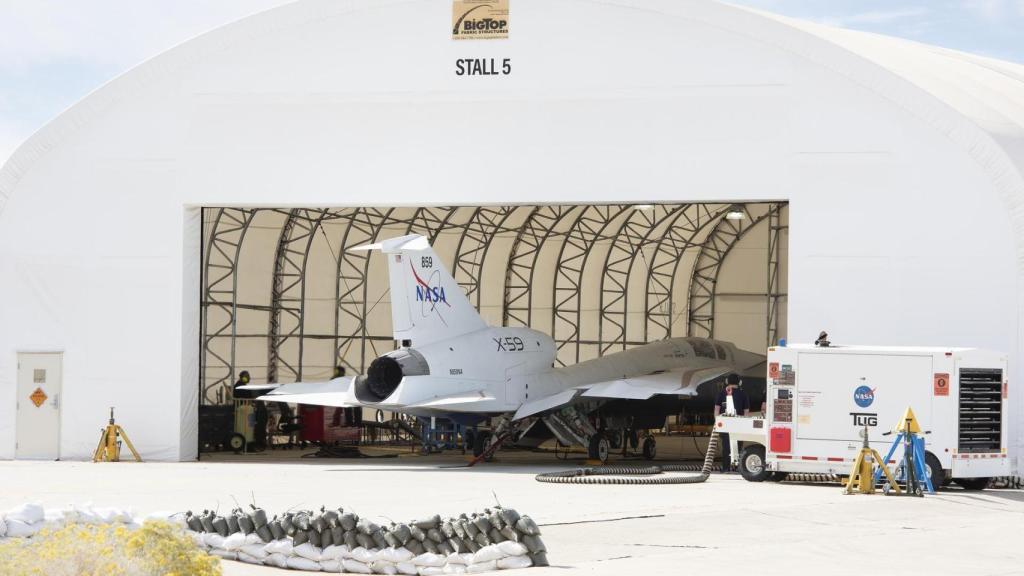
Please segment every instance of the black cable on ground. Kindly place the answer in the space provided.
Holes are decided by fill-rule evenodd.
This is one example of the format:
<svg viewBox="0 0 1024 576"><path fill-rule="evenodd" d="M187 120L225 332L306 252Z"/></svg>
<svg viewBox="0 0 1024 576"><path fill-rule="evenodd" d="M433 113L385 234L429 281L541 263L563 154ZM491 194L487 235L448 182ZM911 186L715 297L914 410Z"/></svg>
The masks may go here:
<svg viewBox="0 0 1024 576"><path fill-rule="evenodd" d="M535 481L547 483L621 485L695 484L707 481L714 463L714 456L717 450L718 434L716 430L711 435L705 459L698 475L684 476L665 476L664 472L686 472L693 471L693 465L608 466L590 467L573 470L537 474ZM630 476L644 476L639 478Z"/></svg>

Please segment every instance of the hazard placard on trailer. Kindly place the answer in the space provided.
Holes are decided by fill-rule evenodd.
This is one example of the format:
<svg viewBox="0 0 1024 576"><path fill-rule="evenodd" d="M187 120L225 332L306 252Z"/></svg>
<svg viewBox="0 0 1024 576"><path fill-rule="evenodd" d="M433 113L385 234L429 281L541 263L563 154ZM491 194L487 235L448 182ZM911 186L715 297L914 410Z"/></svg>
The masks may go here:
<svg viewBox="0 0 1024 576"><path fill-rule="evenodd" d="M777 379L779 376L779 362L773 362L769 364L769 379Z"/></svg>
<svg viewBox="0 0 1024 576"><path fill-rule="evenodd" d="M949 396L949 373L935 373L933 382L934 394L936 396Z"/></svg>

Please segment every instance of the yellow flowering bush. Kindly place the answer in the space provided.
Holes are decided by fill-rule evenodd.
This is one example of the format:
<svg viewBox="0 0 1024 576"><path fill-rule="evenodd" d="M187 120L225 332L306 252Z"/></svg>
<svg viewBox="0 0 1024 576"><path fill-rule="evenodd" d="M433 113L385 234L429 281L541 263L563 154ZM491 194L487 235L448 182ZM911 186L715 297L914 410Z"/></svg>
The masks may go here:
<svg viewBox="0 0 1024 576"><path fill-rule="evenodd" d="M197 548L181 529L167 522L148 521L140 528L132 531L123 525L92 525L72 524L58 529L42 531L30 539L12 538L0 543L0 574L7 576L219 576L221 572L219 558L208 555Z"/></svg>

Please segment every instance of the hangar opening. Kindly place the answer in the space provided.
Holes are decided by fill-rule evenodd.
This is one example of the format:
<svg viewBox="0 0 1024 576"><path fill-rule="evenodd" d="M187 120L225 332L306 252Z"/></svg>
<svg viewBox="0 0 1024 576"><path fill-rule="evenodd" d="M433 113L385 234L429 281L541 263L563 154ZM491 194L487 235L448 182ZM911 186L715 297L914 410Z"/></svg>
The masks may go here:
<svg viewBox="0 0 1024 576"><path fill-rule="evenodd" d="M763 354L766 346L786 337L788 204L781 202L703 203L305 208L202 208L202 313L200 385L200 450L226 448L237 416L233 388L244 372L252 384L329 380L339 369L350 375L365 374L374 359L399 347L392 332L387 262L381 255L350 248L410 234L425 236L487 325L531 328L550 335L556 346L555 365L566 366L667 338L693 336L732 342L740 349ZM327 443L360 438L353 429L391 415L347 409L333 418L350 424L348 437L308 432L298 423L290 438ZM286 406L279 418L292 415Z"/></svg>

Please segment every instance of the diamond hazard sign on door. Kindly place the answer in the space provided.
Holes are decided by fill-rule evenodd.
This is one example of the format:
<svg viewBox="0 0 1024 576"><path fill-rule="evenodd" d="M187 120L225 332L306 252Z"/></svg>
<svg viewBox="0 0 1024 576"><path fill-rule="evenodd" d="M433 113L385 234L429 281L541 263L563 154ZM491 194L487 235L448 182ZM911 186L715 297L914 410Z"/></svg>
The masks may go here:
<svg viewBox="0 0 1024 576"><path fill-rule="evenodd" d="M936 396L949 396L949 373L935 373L933 382L934 394Z"/></svg>
<svg viewBox="0 0 1024 576"><path fill-rule="evenodd" d="M43 403L47 400L47 396L41 388L37 388L30 396L30 399L37 408L42 406Z"/></svg>

